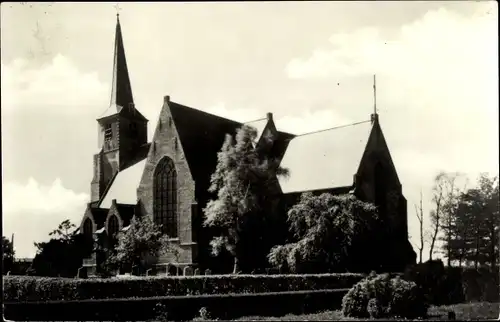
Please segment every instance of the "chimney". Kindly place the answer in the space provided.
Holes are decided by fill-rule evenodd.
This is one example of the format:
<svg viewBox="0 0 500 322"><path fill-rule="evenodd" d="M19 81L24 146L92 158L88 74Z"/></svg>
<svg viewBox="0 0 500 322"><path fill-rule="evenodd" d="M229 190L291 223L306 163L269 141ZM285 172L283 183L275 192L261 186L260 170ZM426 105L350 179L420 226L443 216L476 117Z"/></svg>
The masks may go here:
<svg viewBox="0 0 500 322"><path fill-rule="evenodd" d="M269 112L267 114L267 119L268 121L272 121L273 119L273 114Z"/></svg>
<svg viewBox="0 0 500 322"><path fill-rule="evenodd" d="M164 101L165 103L169 103L170 101L170 97L171 96L168 95L164 96Z"/></svg>

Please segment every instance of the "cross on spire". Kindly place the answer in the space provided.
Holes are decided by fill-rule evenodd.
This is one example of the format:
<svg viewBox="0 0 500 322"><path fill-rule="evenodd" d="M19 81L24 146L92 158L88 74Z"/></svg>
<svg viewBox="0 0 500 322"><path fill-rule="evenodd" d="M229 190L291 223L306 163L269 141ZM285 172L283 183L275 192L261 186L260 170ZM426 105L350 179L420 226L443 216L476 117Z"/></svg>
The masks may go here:
<svg viewBox="0 0 500 322"><path fill-rule="evenodd" d="M376 75L373 75L373 85L374 101L374 114L377 114L376 97Z"/></svg>
<svg viewBox="0 0 500 322"><path fill-rule="evenodd" d="M372 124L378 121L377 107L376 102L376 75L373 75L373 89L374 99L373 114L371 114L371 120Z"/></svg>
<svg viewBox="0 0 500 322"><path fill-rule="evenodd" d="M123 10L122 9L121 7L120 9L119 3L115 3L117 4L115 5L114 6L116 10L117 19L118 17L119 19L119 11Z"/></svg>

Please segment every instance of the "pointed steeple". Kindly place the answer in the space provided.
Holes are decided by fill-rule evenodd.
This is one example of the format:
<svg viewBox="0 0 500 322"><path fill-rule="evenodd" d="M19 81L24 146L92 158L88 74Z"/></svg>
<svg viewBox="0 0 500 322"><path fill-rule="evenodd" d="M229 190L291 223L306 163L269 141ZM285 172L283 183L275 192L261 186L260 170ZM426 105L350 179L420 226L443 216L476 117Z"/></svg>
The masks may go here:
<svg viewBox="0 0 500 322"><path fill-rule="evenodd" d="M372 124L378 122L378 117L376 101L376 75L373 75L373 85L374 103L374 110L372 114L371 115L371 120Z"/></svg>
<svg viewBox="0 0 500 322"><path fill-rule="evenodd" d="M119 18L119 14L117 14L117 18L115 35L114 58L113 68L112 83L110 106L116 108L116 112L120 112L123 107L127 108L134 104L130 80L127 65L120 22Z"/></svg>

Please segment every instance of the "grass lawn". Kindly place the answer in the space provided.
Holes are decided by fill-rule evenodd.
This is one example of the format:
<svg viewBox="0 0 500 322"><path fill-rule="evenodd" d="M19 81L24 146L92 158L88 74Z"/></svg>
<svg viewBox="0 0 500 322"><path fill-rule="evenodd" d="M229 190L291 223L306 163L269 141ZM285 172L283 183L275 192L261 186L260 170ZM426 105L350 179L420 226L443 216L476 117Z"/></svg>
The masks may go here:
<svg viewBox="0 0 500 322"><path fill-rule="evenodd" d="M448 312L452 311L455 312L457 320L472 320L499 319L500 303L496 303L480 302L482 303L460 304L447 306L431 307L428 312L429 316L428 320L448 320ZM276 321L309 321L342 320L349 320L353 321L360 320L369 320L367 319L361 319L347 318L343 317L340 311L326 311L321 313L302 315L288 315L281 317L262 317L258 316L252 317L244 317L237 320L240 321L255 321L259 320Z"/></svg>

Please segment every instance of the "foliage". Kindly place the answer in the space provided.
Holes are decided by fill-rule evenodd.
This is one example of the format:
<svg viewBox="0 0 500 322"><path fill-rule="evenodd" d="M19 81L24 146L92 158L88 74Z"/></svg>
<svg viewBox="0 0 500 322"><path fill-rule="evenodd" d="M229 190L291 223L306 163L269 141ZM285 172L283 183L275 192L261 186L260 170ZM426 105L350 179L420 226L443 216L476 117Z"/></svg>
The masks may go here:
<svg viewBox="0 0 500 322"><path fill-rule="evenodd" d="M76 227L73 223L71 223L69 219L67 219L62 222L59 225L55 230L49 233L49 236L55 236L55 239L57 239L65 241L69 241L74 234L74 231Z"/></svg>
<svg viewBox="0 0 500 322"><path fill-rule="evenodd" d="M169 242L169 237L162 233L160 225L155 224L150 216L133 216L129 229L124 232L119 232L117 238L117 243L114 250L116 252L112 255L109 253L107 263L110 264L122 265L130 269L134 265L144 268L148 268L152 264L152 260L158 256L171 252L178 253L178 249Z"/></svg>
<svg viewBox="0 0 500 322"><path fill-rule="evenodd" d="M477 269L471 268L449 267L443 265L442 261L435 260L416 265L405 272L405 279L414 281L426 297L427 302L434 305L440 305L451 304L474 301L499 301L499 277L497 273L491 271L487 268L481 268Z"/></svg>
<svg viewBox="0 0 500 322"><path fill-rule="evenodd" d="M234 274L243 270L248 272L257 267L252 267L251 262L264 262L270 247L268 234L272 220L269 215L273 212L271 195L277 190L277 176L288 176L288 171L280 167L278 161L271 158L265 152L272 139L261 140L258 148L253 145L257 137L256 130L248 126L244 126L237 131L235 140L228 134L219 154L216 169L211 178L210 193L217 193L217 198L208 202L204 210L205 217L204 226L216 228L218 234L211 242L213 255L217 256L227 250L234 258ZM247 261L247 268L244 264L245 256L250 256L252 252L257 257Z"/></svg>
<svg viewBox="0 0 500 322"><path fill-rule="evenodd" d="M2 252L3 256L2 265L2 272L5 274L12 269L12 265L13 267L15 253L12 242L4 236L2 236Z"/></svg>
<svg viewBox="0 0 500 322"><path fill-rule="evenodd" d="M5 276L4 281L4 301L11 301L79 300L90 299L167 296L172 295L225 294L232 293L257 293L308 290L315 290L349 288L365 276L358 274L319 274L317 275L221 275L199 276L135 277L125 279L117 278L103 279L99 278L89 279L47 278L24 276Z"/></svg>
<svg viewBox="0 0 500 322"><path fill-rule="evenodd" d="M499 249L498 235L500 231L500 216L498 212L499 193L497 177L491 178L484 172L479 176L476 186L462 191L455 190L448 193L442 208L442 215L445 219L442 224L442 236L443 246L449 265L453 262L457 262L459 266L473 264L476 268L486 265L494 269L498 263Z"/></svg>
<svg viewBox="0 0 500 322"><path fill-rule="evenodd" d="M292 272L303 273L345 271L349 268L349 262L354 260L354 254L362 255L352 251L352 246L368 236L372 232L377 219L377 214L375 206L358 200L354 195L346 195L336 196L326 193L316 196L309 193L304 193L299 202L288 211L288 220L290 232L295 241L284 245L275 246L268 255L269 263L278 268L282 268L285 264ZM362 245L369 247L369 242Z"/></svg>
<svg viewBox="0 0 500 322"><path fill-rule="evenodd" d="M499 310L499 303L485 303L475 303L461 304L448 306L430 307L428 316L433 317L433 320L447 320L447 316L448 312L455 312L458 321L463 321L494 320L498 318ZM249 316L238 319L235 321L257 321L261 320L266 321L339 321L341 320L352 321L357 319L343 317L341 312L336 310L329 310L312 314L303 314L299 315L291 314L279 317L253 316ZM386 319L383 320L392 320L396 321L400 319Z"/></svg>
<svg viewBox="0 0 500 322"><path fill-rule="evenodd" d="M342 301L342 311L344 316L349 317L370 318L389 317L409 318L426 317L427 307L415 283L403 280L398 276L390 278L389 274L382 274L377 276L370 276L357 283L344 297Z"/></svg>
<svg viewBox="0 0 500 322"><path fill-rule="evenodd" d="M48 236L53 236L48 242L34 243L38 250L31 267L30 274L41 276L51 276L74 277L77 273L78 269L82 266L83 259L89 256L93 247L82 234L75 234L75 225L71 224L69 220L65 220Z"/></svg>

